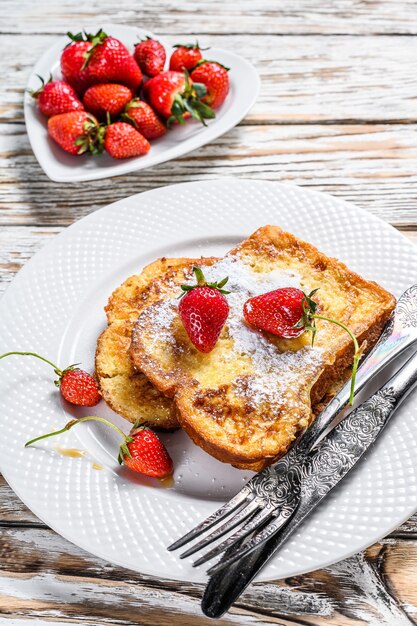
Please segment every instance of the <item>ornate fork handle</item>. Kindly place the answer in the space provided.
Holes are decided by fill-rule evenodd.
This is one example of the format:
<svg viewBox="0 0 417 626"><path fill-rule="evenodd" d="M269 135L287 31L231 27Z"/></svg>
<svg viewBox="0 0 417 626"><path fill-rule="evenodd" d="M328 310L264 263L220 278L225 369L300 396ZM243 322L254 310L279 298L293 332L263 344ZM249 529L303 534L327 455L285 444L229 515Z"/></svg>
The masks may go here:
<svg viewBox="0 0 417 626"><path fill-rule="evenodd" d="M298 473L296 482L300 485L299 504L293 510L291 520L278 532L274 533L273 528L268 527L247 541L243 547L245 554L226 575L215 575L209 582L202 603L203 612L210 617L219 617L232 605L265 564L336 485L347 475L374 443L398 407L417 384L417 353L376 393L336 426L331 432L305 460L303 464L291 469ZM259 548L259 542L262 538L266 543ZM227 566L227 552L222 562Z"/></svg>

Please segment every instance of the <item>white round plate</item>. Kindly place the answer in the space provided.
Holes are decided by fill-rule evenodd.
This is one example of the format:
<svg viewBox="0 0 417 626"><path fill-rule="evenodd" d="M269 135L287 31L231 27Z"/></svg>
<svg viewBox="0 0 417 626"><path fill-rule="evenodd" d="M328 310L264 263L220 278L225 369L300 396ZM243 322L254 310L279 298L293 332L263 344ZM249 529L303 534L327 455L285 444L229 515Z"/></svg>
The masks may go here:
<svg viewBox="0 0 417 626"><path fill-rule="evenodd" d="M260 85L259 76L253 65L237 54L220 48L209 47L207 54L211 60L215 60L230 68L230 91L225 102L216 112L216 118L208 121L206 126L192 120L183 126L175 126L163 137L151 142L151 149L147 155L118 161L105 154L93 158L89 155L75 156L65 153L47 134L47 120L39 111L36 103L28 91L25 92L24 103L25 122L32 149L40 165L50 179L57 182L74 182L101 179L143 169L176 158L212 141L238 124L246 115L258 97ZM47 80L50 73L56 78L61 78L60 67L60 55L69 40L66 36L58 39L56 43L48 49L35 65L28 81L27 90L39 89L40 84L39 75ZM158 36L138 28L113 24L105 24L102 29L108 34L117 37L132 51L135 43L148 36L156 38L164 44L167 52L167 64L173 50L172 46ZM86 32L96 32L100 26L85 28Z"/></svg>
<svg viewBox="0 0 417 626"><path fill-rule="evenodd" d="M17 276L0 302L0 350L36 350L62 367L77 361L92 372L96 338L106 324L103 308L111 291L129 276L159 256L190 256L222 254L262 225L275 223L318 246L323 252L339 258L366 277L377 281L397 296L417 279L417 250L388 224L364 211L326 195L292 186L265 182L225 179L168 186L127 198L89 215L64 231L34 257ZM65 424L70 418L87 414L64 404L52 383L53 374L49 366L31 358L14 356L1 362L0 395L1 400L0 441L1 469L10 485L29 508L56 531L79 546L107 560L146 574L179 580L205 581L205 568L192 569L191 563L166 550L166 546L202 520L241 487L250 475L216 461L194 445L181 430L163 437L175 463L174 485L164 486L156 480L143 478L117 466L118 435L98 423L82 424L60 438L46 440L34 448L24 448L24 441ZM259 581L291 576L328 565L364 548L392 530L414 512L417 500L417 394L407 400L366 459L316 511L260 574ZM101 403L90 412L108 417L127 431L130 425ZM85 458L69 458L56 451L55 446L73 447L86 451ZM93 469L93 462L101 464L104 470Z"/></svg>

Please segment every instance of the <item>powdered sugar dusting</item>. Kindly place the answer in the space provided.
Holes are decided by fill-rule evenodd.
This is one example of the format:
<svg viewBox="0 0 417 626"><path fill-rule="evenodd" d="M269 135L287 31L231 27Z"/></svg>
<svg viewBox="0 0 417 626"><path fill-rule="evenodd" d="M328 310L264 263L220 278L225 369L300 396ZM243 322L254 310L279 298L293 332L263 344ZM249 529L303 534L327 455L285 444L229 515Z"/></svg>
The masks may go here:
<svg viewBox="0 0 417 626"><path fill-rule="evenodd" d="M175 343L174 337L171 330L172 324L178 313L177 312L178 302L176 298L168 298L145 310L141 316L141 326L150 329L149 338L152 344L154 345L160 342L165 342L171 344Z"/></svg>
<svg viewBox="0 0 417 626"><path fill-rule="evenodd" d="M229 255L204 271L208 281L220 280L225 276L229 277L226 288L232 292L227 296L230 309L227 323L230 335L233 339L235 353L249 355L251 359L255 375L236 380L235 390L239 395L243 395L253 405L268 402L278 404L294 379L299 376L301 371L308 377L319 367L321 360L321 350L307 346L295 351L280 352L276 346L261 333L249 327L245 322L243 316L243 306L247 299L275 289L286 287L301 288L299 276L289 271L277 269L266 273L256 272L238 256Z"/></svg>
<svg viewBox="0 0 417 626"><path fill-rule="evenodd" d="M246 402L253 406L265 403L281 404L284 396L288 402L288 392L293 381L300 376L300 370L306 379L315 372L321 363L321 350L307 346L293 352L289 351L282 352L263 334L248 326L243 318L243 306L247 299L278 288L287 287L300 288L300 276L288 271L279 269L268 272L256 272L253 268L237 255L228 255L212 265L204 268L204 273L208 282L220 281L227 275L229 279L225 288L231 291L227 298L230 310L226 325L229 335L233 340L233 352L222 356L232 359L242 355L249 356L252 364L253 374L239 377L234 384L235 393L244 397ZM174 319L178 314L178 301L175 297L164 300L144 312L152 317L141 322L152 330L152 340L154 344L162 341L174 344L174 339L171 328ZM185 283L193 284L195 279L191 276Z"/></svg>

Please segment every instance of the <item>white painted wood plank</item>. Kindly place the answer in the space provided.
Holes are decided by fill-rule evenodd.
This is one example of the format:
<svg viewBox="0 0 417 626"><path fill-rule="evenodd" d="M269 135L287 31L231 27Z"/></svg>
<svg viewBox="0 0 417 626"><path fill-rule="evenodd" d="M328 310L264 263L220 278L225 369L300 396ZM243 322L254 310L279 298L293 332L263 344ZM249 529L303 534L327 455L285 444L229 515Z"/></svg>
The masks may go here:
<svg viewBox="0 0 417 626"><path fill-rule="evenodd" d="M0 225L66 225L100 207L135 193L177 182L234 177L288 182L327 192L356 204L394 224L403 226L417 223L417 125L347 125L239 126L210 144L174 161L143 171L114 179L78 184L54 184L44 175L31 152L24 126L17 124L0 125Z"/></svg>
<svg viewBox="0 0 417 626"><path fill-rule="evenodd" d="M234 35L230 36L202 36L200 45L224 47L242 55L252 62L260 73L262 83L259 99L243 123L292 123L353 120L360 121L417 121L417 62L415 37L348 37L330 36L294 37L260 35L254 36ZM56 39L56 35L31 35L29 48L26 35L7 35L2 38L4 52L0 59L0 70L8 85L0 110L0 119L6 121L23 121L22 101L23 91L34 62ZM167 38L175 45L178 39L188 41L190 37L178 35ZM205 54L211 58L209 49Z"/></svg>
<svg viewBox="0 0 417 626"><path fill-rule="evenodd" d="M82 618L95 616L107 624L116 619L118 623L131 624L139 614L144 624L150 624L158 615L158 625L173 624L204 624L207 620L200 614L199 601L204 586L197 584L157 580L110 564L79 549L49 530L43 529L10 529L3 529L0 540L0 548L4 557L0 561L0 598L7 598L7 604L1 606L3 614L15 617L61 618L66 621L70 616ZM381 576L387 576L400 601L405 603L409 612L416 612L417 593L402 584L406 570L411 581L417 576L417 542L388 542L375 545L365 556L359 555L323 570L282 581L252 585L229 614L220 623L229 625L240 624L312 624L353 625L362 620L373 626L403 626L408 623L404 612L384 588Z"/></svg>
<svg viewBox="0 0 417 626"><path fill-rule="evenodd" d="M183 0L179 3L171 0L146 0L140 3L130 0L117 4L110 0L94 0L78 5L66 0L52 4L46 0L3 0L1 28L5 32L35 33L40 32L60 32L64 29L74 29L96 23L99 15L100 24L112 22L135 25L160 32L201 34L206 33L323 33L344 34L417 33L417 16L415 0L375 0L368 2L357 0L285 0L258 0L254 2L239 0L227 3L222 0L199 0L198 5L192 0Z"/></svg>

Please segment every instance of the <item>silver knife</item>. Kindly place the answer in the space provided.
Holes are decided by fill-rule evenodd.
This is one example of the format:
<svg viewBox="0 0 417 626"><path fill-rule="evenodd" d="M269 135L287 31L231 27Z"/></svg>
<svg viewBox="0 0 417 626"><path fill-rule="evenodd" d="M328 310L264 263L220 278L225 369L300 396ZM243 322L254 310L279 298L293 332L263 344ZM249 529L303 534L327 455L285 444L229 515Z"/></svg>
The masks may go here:
<svg viewBox="0 0 417 626"><path fill-rule="evenodd" d="M254 537L250 538L243 544L246 554L225 571L221 570L210 578L202 600L202 610L206 616L218 618L228 610L273 555L296 530L305 519L329 493L352 469L377 439L385 426L400 405L417 384L417 354L415 354L386 384L336 426L309 456L302 465L293 467L292 470L301 474L295 482L301 485L299 503L295 511L291 511L288 522L278 532L268 531L263 538L264 544L254 543ZM235 545L223 555L222 566L236 551Z"/></svg>
<svg viewBox="0 0 417 626"><path fill-rule="evenodd" d="M337 416L340 420L341 411L348 402L350 394L350 380L344 386L324 410L318 415L313 423L298 439L286 455L250 479L236 495L188 533L169 546L167 550L174 550L190 542L212 527L221 523L214 531L192 546L182 554L181 558L188 556L212 544L212 548L197 559L193 565L197 566L225 551L232 545L237 543L262 525L266 518L270 518L273 510L279 508L283 514L273 517L271 531L275 531L286 522L298 505L299 495L299 478L293 467L303 464L307 456L322 437L327 429L333 425ZM417 341L417 285L413 285L402 294L377 343L361 364L357 374L355 389L355 394L384 367L396 358L407 348ZM240 516L244 520L248 518L248 511L255 512L243 526L221 543L215 543L228 529L236 527L236 517ZM211 574L215 568L224 567L224 560L216 565L207 573ZM232 512L243 505L237 516L232 516L225 520ZM243 555L234 552L234 560ZM285 493L286 501L281 497Z"/></svg>

